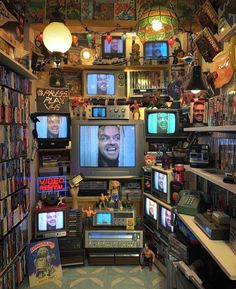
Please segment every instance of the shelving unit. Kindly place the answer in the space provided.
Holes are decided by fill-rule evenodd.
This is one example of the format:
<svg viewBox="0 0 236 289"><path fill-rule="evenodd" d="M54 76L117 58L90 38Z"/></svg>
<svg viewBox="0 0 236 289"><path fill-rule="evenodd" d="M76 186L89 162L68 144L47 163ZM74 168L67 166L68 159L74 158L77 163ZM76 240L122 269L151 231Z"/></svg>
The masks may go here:
<svg viewBox="0 0 236 289"><path fill-rule="evenodd" d="M16 61L12 59L4 52L0 50L0 69L2 77L0 81L0 87L2 90L2 97L1 104L2 112L0 120L0 130L2 138L0 145L0 168L1 172L0 179L0 272L0 287L8 289L13 288L18 288L26 273L26 268L25 247L28 242L28 220L30 205L30 194L28 184L30 165L27 157L29 145L28 133L29 99L31 92L31 85L30 81L38 78Z"/></svg>
<svg viewBox="0 0 236 289"><path fill-rule="evenodd" d="M200 228L196 225L194 221L194 217L186 215L181 214L177 214L180 218L189 229L193 232L196 237L207 251L209 252L212 257L218 264L222 269L228 277L228 278L232 280L236 280L236 257L233 252L229 245L229 242L223 241L217 241L209 239Z"/></svg>
<svg viewBox="0 0 236 289"><path fill-rule="evenodd" d="M231 192L236 194L236 184L234 184L224 183L223 180L224 175L221 173L216 174L215 169L212 169L212 173L211 171L210 173L211 169L203 169L193 168L188 165L185 165L185 170L189 172L191 172L213 183Z"/></svg>
<svg viewBox="0 0 236 289"><path fill-rule="evenodd" d="M229 125L227 126L214 126L210 127L208 126L204 126L200 127L200 126L184 128L184 131L187 132L229 132L236 133L236 125Z"/></svg>

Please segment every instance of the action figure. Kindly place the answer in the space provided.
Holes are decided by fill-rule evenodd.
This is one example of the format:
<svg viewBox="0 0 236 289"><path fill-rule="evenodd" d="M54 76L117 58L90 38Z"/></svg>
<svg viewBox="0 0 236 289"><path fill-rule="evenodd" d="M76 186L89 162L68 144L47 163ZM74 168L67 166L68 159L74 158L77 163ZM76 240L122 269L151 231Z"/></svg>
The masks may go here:
<svg viewBox="0 0 236 289"><path fill-rule="evenodd" d="M135 120L139 120L140 118L140 106L142 106L142 104L137 102L137 100L134 100L134 102L130 107L131 110L133 115L133 119Z"/></svg>
<svg viewBox="0 0 236 289"><path fill-rule="evenodd" d="M94 215L97 213L92 209L91 208L89 205L88 209L83 209L82 207L82 212L84 213L85 217L85 223L86 227L90 228L91 226L92 228L93 220L93 215Z"/></svg>
<svg viewBox="0 0 236 289"><path fill-rule="evenodd" d="M144 269L145 265L148 265L150 273L152 270L152 265L155 261L155 256L154 252L150 249L149 248L147 244L146 243L142 251L141 255L142 259L141 264L141 269Z"/></svg>
<svg viewBox="0 0 236 289"><path fill-rule="evenodd" d="M136 43L135 42L134 40L132 43L132 52L130 54L130 65L140 65L140 60L139 62L140 56L140 45Z"/></svg>
<svg viewBox="0 0 236 289"><path fill-rule="evenodd" d="M100 209L102 208L106 208L108 203L108 197L102 193L101 192L101 197L100 195L99 199L97 203L97 207Z"/></svg>
<svg viewBox="0 0 236 289"><path fill-rule="evenodd" d="M60 205L64 205L64 197L63 196L59 196L58 199L58 205L57 203L58 207Z"/></svg>
<svg viewBox="0 0 236 289"><path fill-rule="evenodd" d="M120 197L119 191L120 183L120 182L116 180L112 180L111 183L111 189L109 190L110 202L110 203L114 203L117 204Z"/></svg>

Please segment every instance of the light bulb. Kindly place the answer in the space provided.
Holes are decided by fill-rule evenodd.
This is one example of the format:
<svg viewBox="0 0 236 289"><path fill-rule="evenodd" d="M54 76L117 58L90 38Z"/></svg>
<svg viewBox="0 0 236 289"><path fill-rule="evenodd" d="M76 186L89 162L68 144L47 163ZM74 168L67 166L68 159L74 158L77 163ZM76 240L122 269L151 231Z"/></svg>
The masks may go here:
<svg viewBox="0 0 236 289"><path fill-rule="evenodd" d="M163 25L161 21L159 20L153 20L152 23L152 28L154 31L158 31L162 29L163 27Z"/></svg>
<svg viewBox="0 0 236 289"><path fill-rule="evenodd" d="M85 59L89 59L90 57L90 52L88 51L84 51L83 54L83 58Z"/></svg>
<svg viewBox="0 0 236 289"><path fill-rule="evenodd" d="M194 94L197 94L201 91L199 90L192 90L190 91Z"/></svg>

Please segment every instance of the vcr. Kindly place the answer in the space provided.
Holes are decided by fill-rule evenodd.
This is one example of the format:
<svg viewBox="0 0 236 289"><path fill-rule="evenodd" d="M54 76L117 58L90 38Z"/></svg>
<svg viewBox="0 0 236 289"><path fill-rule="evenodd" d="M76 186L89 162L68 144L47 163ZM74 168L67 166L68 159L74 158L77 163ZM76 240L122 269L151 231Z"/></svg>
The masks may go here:
<svg viewBox="0 0 236 289"><path fill-rule="evenodd" d="M143 231L141 230L135 230L131 231L125 230L94 230L92 231L85 231L85 248L143 248Z"/></svg>

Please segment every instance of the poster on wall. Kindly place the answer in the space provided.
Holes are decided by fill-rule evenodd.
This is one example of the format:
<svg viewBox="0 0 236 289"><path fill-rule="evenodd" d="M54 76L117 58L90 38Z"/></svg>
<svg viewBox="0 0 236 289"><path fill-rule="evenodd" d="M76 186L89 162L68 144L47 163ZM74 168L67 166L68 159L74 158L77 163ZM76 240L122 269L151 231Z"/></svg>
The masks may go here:
<svg viewBox="0 0 236 289"><path fill-rule="evenodd" d="M62 279L62 270L58 242L57 238L49 239L29 244L27 247L27 251L26 256L28 273L29 279L29 283L30 287L34 287L39 285L44 284L53 280Z"/></svg>
<svg viewBox="0 0 236 289"><path fill-rule="evenodd" d="M133 0L117 0L114 5L114 19L117 20L135 20L135 1Z"/></svg>
<svg viewBox="0 0 236 289"><path fill-rule="evenodd" d="M48 88L38 88L37 87L36 92L37 112L50 112L65 113L69 113L69 93L68 89Z"/></svg>
<svg viewBox="0 0 236 289"><path fill-rule="evenodd" d="M46 5L46 19L55 19L55 13L59 13L58 12L64 17L65 17L65 10L66 5L65 0L56 0L58 1L52 0L47 0Z"/></svg>
<svg viewBox="0 0 236 289"><path fill-rule="evenodd" d="M81 0L81 20L92 20L93 18L93 0Z"/></svg>
<svg viewBox="0 0 236 289"><path fill-rule="evenodd" d="M81 1L79 0L67 0L66 3L66 19L76 20L80 19L81 11Z"/></svg>
<svg viewBox="0 0 236 289"><path fill-rule="evenodd" d="M26 18L29 24L30 23L43 23L43 22L45 18L45 0L37 1L39 0L31 0L30 3L30 5L27 5L26 12Z"/></svg>
<svg viewBox="0 0 236 289"><path fill-rule="evenodd" d="M104 1L96 0L94 2L94 20L113 20L114 18L114 3L111 3L107 1L103 0Z"/></svg>

